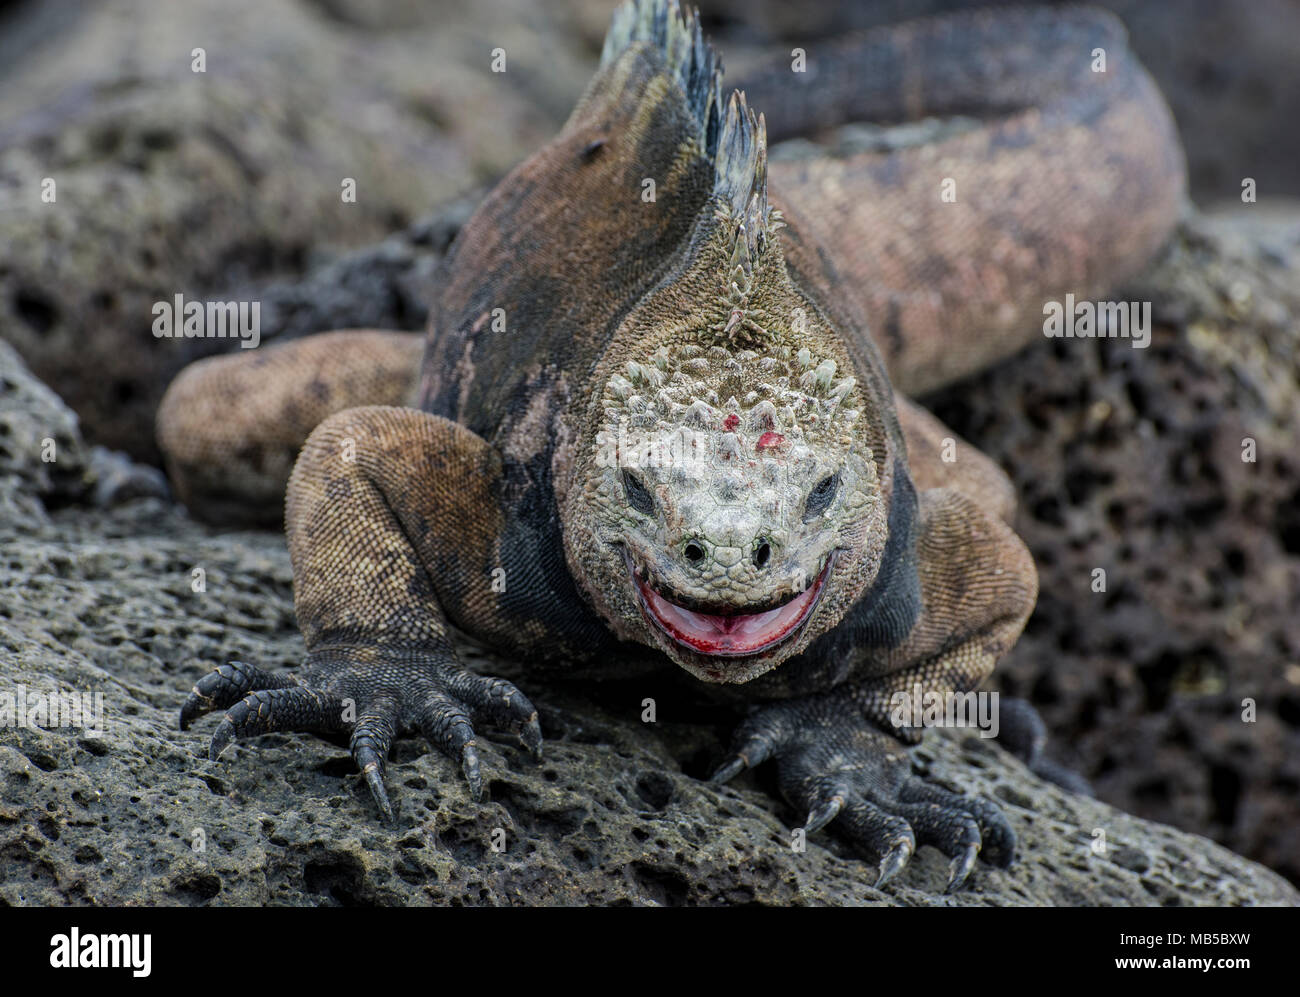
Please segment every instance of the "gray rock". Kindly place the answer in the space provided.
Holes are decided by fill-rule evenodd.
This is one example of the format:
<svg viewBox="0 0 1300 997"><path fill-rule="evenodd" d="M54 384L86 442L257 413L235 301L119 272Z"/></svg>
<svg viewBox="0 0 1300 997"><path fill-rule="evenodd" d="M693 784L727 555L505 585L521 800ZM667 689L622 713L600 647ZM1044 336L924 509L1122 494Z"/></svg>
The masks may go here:
<svg viewBox="0 0 1300 997"><path fill-rule="evenodd" d="M484 739L487 800L474 805L455 767L417 737L398 741L387 778L399 814L395 826L381 824L344 746L305 735L275 735L236 745L216 764L205 759L212 718L183 733L176 726L178 707L198 675L237 658L270 668L293 667L304 651L294 623L290 567L282 536L272 533L214 534L160 499L141 499L107 512L71 506L31 515L47 491L39 476L6 468L0 482L11 496L0 509L0 904L731 904L1060 905L1297 904L1300 894L1277 875L1197 836L1139 819L1041 781L1000 748L978 738L945 731L928 737L916 757L941 783L994 798L1007 812L1020 838L1020 860L1006 872L980 865L965 891L945 897L946 859L923 847L907 872L881 892L871 887L875 872L831 833L815 834L803 853L791 849L790 813L766 793L763 768L722 789L701 780L724 745L729 723L653 684L579 690L522 683L537 703L548 742L540 765L512 745ZM103 697L100 728L17 723L7 699L68 698L74 693ZM56 403L17 366L3 374L18 395L57 413ZM472 664L504 674L520 676L521 665L469 652ZM656 696L660 723L640 723L641 698Z"/></svg>
<svg viewBox="0 0 1300 997"><path fill-rule="evenodd" d="M1088 776L1099 796L1129 812L1201 833L1300 882L1300 604L1300 212L1295 204L1268 199L1227 212L1190 213L1152 269L1113 298L1152 303L1154 333L1145 351L1116 340L1043 340L992 370L925 400L946 424L1010 472L1021 504L1016 526L1039 565L1040 597L1024 635L994 673L1002 691L1034 700L1067 761ZM1109 573L1106 594L1090 588L1097 567ZM1253 441L1255 460L1244 460L1246 441Z"/></svg>
<svg viewBox="0 0 1300 997"><path fill-rule="evenodd" d="M82 441L77 417L50 388L35 378L12 347L0 340L0 520L16 525L47 522L46 503L54 504L82 493L87 483L89 452Z"/></svg>
<svg viewBox="0 0 1300 997"><path fill-rule="evenodd" d="M81 414L87 440L155 459L151 418L165 385L184 364L226 344L220 340L153 338L151 306L180 294L191 300L255 300L261 286L301 275L329 255L377 241L437 205L504 173L553 134L589 78L599 43L575 31L562 6L542 13L523 0L479 0L453 11L410 3L355 0L108 0L95 4L51 0L20 6L0 16L0 338L16 346L32 368ZM506 52L506 72L492 72L492 51ZM356 180L355 201L342 200L344 178ZM43 199L46 179L53 181L55 200ZM192 71L200 47L206 71Z"/></svg>

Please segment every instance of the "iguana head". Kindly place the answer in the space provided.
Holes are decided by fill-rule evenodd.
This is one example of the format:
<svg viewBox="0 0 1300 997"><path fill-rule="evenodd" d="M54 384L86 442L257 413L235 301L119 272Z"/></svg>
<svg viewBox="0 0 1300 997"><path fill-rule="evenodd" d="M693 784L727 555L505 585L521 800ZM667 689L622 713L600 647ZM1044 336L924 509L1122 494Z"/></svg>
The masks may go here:
<svg viewBox="0 0 1300 997"><path fill-rule="evenodd" d="M706 211L655 287L626 315L595 374L594 394L574 452L574 476L565 501L565 552L579 582L619 636L656 647L695 676L710 682L746 682L776 667L838 624L879 572L888 521L883 400L860 384L850 355L827 313L788 268L781 249L782 216L768 206L764 126L736 93L723 109L716 86L700 86L699 64L712 56L699 43L698 26L674 21L624 24L630 38L641 30L678 61L684 96L695 104L700 146L713 160L716 183ZM691 43L674 41L674 33L693 30Z"/></svg>
<svg viewBox="0 0 1300 997"><path fill-rule="evenodd" d="M776 666L836 624L873 574L883 545L885 511L872 452L855 429L863 416L855 377L840 371L838 361L785 345L735 348L679 341L657 347L643 363L632 359L605 382L595 458L585 463L580 496L585 530L582 575L623 634L658 648L687 670L706 681L745 682Z"/></svg>

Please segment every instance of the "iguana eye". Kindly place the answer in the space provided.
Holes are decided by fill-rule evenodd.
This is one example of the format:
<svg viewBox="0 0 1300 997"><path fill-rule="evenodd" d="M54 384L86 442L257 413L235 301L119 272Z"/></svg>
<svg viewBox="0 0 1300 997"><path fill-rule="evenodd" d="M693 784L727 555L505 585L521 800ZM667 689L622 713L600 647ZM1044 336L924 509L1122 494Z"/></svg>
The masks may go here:
<svg viewBox="0 0 1300 997"><path fill-rule="evenodd" d="M628 503L632 508L646 516L654 515L655 504L653 496L638 476L632 471L624 469L622 473L623 482Z"/></svg>
<svg viewBox="0 0 1300 997"><path fill-rule="evenodd" d="M827 509L835 495L839 482L839 473L828 476L820 481L809 494L806 504L803 518L805 522L821 514Z"/></svg>

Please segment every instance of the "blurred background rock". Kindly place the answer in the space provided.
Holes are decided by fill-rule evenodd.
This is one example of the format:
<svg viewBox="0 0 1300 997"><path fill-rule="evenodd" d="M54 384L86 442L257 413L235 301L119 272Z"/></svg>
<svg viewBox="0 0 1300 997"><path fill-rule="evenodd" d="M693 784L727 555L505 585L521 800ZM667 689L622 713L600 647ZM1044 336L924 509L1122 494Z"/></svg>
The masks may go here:
<svg viewBox="0 0 1300 997"><path fill-rule="evenodd" d="M329 253L374 241L451 198L494 180L554 132L589 78L615 0L191 0L103 0L0 0L0 333L81 414L88 439L155 460L150 422L162 387L182 364L224 344L190 340L159 343L149 337L150 304L178 293L195 298L246 295L260 283L302 275ZM1236 197L1242 176L1254 176L1262 196L1300 193L1299 5L1284 0L1166 3L1110 0L1131 27L1135 47L1167 93L1188 146L1194 194L1203 203ZM759 52L921 14L976 5L958 0L885 0L857 3L706 0L703 18L735 74ZM345 205L338 197L345 176L358 181L357 202ZM57 180L57 205L41 203L43 177ZM506 51L507 73L490 72L494 48ZM191 51L205 49L207 72L191 71Z"/></svg>
<svg viewBox="0 0 1300 997"><path fill-rule="evenodd" d="M594 40L568 16L514 0L477 0L444 4L278 0L110 0L98 4L43 0L4 5L0 32L0 333L80 414L89 439L153 459L152 417L163 386L184 362L230 343L152 339L150 306L179 292L191 298L248 296L260 282L302 274L331 250L372 242L454 195L500 175L553 134L589 77ZM508 72L494 75L488 65L493 47L506 49ZM39 199L44 176L57 182L56 204ZM356 179L356 204L341 202L341 182ZM205 49L206 73L191 71L192 49Z"/></svg>

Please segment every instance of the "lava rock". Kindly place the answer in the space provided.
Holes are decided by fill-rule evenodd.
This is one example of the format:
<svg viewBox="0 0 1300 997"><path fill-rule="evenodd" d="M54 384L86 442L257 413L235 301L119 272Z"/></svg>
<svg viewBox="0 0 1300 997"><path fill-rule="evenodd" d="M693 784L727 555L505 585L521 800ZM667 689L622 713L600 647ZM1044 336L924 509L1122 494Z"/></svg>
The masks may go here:
<svg viewBox="0 0 1300 997"><path fill-rule="evenodd" d="M39 475L19 475L4 487L22 494L0 506L0 718L7 698L89 695L103 718L88 727L0 722L0 904L260 905L383 904L1144 905L1298 904L1300 894L1279 876L1203 838L1135 817L1041 781L999 746L958 731L935 732L916 751L916 761L941 783L998 801L1019 835L1019 860L1006 871L979 864L965 890L945 896L946 858L927 846L885 890L873 889L875 871L831 832L816 833L801 852L792 847L795 816L769 795L766 766L722 788L703 780L726 744L730 724L652 683L577 689L529 683L522 665L467 650L470 665L516 678L538 706L547 744L540 764L508 742L481 737L487 792L482 804L472 802L457 767L418 737L398 740L386 776L398 814L392 826L381 822L343 744L304 735L273 735L237 744L215 763L205 758L214 718L177 730L178 709L193 682L210 668L237 658L271 669L296 666L305 650L294 622L290 566L283 538L274 532L215 533L162 500L143 497L107 511L72 504L30 515L45 493ZM6 369L5 377L23 396L49 402L23 371ZM656 696L659 722L641 723L641 699Z"/></svg>

